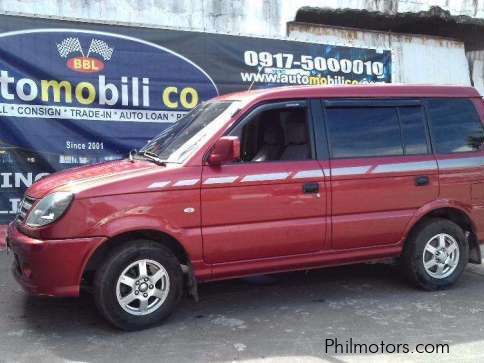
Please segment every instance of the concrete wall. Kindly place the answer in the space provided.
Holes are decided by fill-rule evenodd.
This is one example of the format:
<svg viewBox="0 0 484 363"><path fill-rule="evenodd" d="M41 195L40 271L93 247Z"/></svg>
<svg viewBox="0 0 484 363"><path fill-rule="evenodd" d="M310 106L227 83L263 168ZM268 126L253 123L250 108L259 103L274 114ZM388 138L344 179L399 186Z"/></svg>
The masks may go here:
<svg viewBox="0 0 484 363"><path fill-rule="evenodd" d="M470 85L469 68L463 43L443 38L392 34L380 32L372 32L297 23L290 23L288 27L289 37L293 39L314 42L323 42L331 44L373 48L378 49L392 49L392 83L443 84Z"/></svg>
<svg viewBox="0 0 484 363"><path fill-rule="evenodd" d="M20 13L33 15L75 18L92 21L124 22L142 24L151 26L172 27L227 33L282 37L286 35L286 23L295 19L296 11L303 6L365 9L382 11L390 13L428 10L430 6L439 6L455 15L466 15L484 18L484 0L137 0L0 0L0 13Z"/></svg>

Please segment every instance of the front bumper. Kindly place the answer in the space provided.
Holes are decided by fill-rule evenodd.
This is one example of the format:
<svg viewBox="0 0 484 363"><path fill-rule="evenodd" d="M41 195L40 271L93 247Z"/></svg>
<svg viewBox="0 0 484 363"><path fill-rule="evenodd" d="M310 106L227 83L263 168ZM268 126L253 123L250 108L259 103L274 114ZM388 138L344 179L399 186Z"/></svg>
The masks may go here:
<svg viewBox="0 0 484 363"><path fill-rule="evenodd" d="M99 237L53 240L38 240L22 234L17 228L14 221L9 226L7 233L7 245L12 250L14 257L12 272L15 278L26 291L33 295L40 295L62 297L79 296L80 284L84 267L95 248L104 241L105 237Z"/></svg>

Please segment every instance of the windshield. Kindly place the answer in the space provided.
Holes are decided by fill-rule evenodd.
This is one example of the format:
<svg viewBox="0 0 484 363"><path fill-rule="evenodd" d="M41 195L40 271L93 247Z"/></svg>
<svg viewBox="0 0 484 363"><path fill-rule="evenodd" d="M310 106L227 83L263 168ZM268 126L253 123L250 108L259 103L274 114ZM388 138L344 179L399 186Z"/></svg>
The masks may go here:
<svg viewBox="0 0 484 363"><path fill-rule="evenodd" d="M162 161L179 163L185 160L205 142L213 135L238 108L239 101L213 101L202 103L187 114L181 119L163 131L140 150L141 154L145 153L155 155Z"/></svg>

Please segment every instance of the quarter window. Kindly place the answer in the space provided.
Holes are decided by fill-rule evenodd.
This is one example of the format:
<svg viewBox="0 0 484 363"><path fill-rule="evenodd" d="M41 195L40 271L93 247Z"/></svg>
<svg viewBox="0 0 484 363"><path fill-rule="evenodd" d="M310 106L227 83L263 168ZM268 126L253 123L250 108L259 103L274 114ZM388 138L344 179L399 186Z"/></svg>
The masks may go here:
<svg viewBox="0 0 484 363"><path fill-rule="evenodd" d="M471 100L432 100L428 101L428 109L434 146L437 153L455 153L481 150L483 145L484 137L483 128L478 115Z"/></svg>

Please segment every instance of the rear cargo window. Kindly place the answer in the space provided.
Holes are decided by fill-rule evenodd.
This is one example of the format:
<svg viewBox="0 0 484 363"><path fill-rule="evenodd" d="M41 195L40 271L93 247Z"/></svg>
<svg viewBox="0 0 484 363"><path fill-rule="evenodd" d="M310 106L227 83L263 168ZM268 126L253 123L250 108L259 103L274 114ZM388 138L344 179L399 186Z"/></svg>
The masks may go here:
<svg viewBox="0 0 484 363"><path fill-rule="evenodd" d="M484 135L482 124L473 104L470 100L464 100L432 100L428 101L428 109L433 140L434 147L437 153L455 153L482 150Z"/></svg>
<svg viewBox="0 0 484 363"><path fill-rule="evenodd" d="M336 158L362 157L379 156L396 156L404 154L402 142L402 136L396 110L394 107L368 107L354 107L350 108L327 108L327 120L331 157Z"/></svg>

